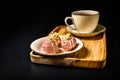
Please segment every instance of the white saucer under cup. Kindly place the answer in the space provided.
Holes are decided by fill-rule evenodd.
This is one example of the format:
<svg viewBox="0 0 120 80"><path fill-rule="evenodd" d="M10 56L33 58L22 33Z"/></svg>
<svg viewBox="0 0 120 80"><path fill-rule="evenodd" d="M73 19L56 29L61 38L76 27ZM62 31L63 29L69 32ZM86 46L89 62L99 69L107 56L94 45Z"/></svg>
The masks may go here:
<svg viewBox="0 0 120 80"><path fill-rule="evenodd" d="M95 36L105 31L106 29L106 27L102 25L98 24L95 30L91 33L80 33L77 31L73 29L68 26L66 27L67 31L76 36L83 37L90 37ZM72 23L71 27L75 26L73 25Z"/></svg>

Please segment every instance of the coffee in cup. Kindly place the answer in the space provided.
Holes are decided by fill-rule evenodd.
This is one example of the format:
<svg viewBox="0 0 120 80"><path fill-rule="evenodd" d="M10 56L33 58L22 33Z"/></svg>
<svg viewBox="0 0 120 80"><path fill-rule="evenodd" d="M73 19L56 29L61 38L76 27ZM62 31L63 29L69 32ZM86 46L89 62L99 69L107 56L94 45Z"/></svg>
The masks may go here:
<svg viewBox="0 0 120 80"><path fill-rule="evenodd" d="M92 33L96 28L98 24L99 18L99 12L94 10L76 10L78 11L74 11L71 13L71 17L66 17L65 20L64 19L66 25L71 28L74 29L79 33ZM72 20L72 22L74 26L75 27L71 26L68 22L68 19Z"/></svg>

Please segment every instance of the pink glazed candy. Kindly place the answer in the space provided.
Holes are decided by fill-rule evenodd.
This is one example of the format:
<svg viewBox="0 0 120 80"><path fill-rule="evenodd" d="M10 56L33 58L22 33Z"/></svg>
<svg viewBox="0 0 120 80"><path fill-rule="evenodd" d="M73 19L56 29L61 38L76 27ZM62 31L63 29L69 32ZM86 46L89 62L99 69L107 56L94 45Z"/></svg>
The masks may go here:
<svg viewBox="0 0 120 80"><path fill-rule="evenodd" d="M44 53L49 54L55 54L59 52L59 48L58 47L55 43L56 42L51 41L48 39L47 39L42 43L41 48L43 52L44 50Z"/></svg>
<svg viewBox="0 0 120 80"><path fill-rule="evenodd" d="M72 35L68 33L62 37L61 40L61 47L65 50L63 51L68 51L73 49L74 47L75 49L76 44L77 46L76 40L74 36L70 36Z"/></svg>

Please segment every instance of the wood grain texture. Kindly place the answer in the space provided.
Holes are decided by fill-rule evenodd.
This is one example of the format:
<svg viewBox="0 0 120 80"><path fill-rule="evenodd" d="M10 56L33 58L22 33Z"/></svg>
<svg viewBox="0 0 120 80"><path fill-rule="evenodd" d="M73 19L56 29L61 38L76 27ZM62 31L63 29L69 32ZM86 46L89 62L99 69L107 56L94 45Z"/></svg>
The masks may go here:
<svg viewBox="0 0 120 80"><path fill-rule="evenodd" d="M64 66L71 66L85 68L104 68L106 64L106 58L107 54L106 45L106 31L103 32L95 36L91 37L78 37L82 42L83 42L84 46L81 50L76 52L75 54L64 56L60 56L56 58L57 57L47 57L39 55L32 51L30 53L30 58L31 62L41 64L55 65ZM65 25L61 25L56 27L49 33L54 32L58 32L60 34L65 34L67 32L66 27ZM76 37L78 36L74 36Z"/></svg>

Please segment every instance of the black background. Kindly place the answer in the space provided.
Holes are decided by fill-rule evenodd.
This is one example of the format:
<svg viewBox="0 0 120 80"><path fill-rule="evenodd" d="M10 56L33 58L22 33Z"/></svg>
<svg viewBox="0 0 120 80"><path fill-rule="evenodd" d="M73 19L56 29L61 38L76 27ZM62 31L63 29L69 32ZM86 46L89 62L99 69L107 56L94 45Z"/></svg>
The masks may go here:
<svg viewBox="0 0 120 80"><path fill-rule="evenodd" d="M96 1L88 0L90 1L81 0L77 0L69 1L71 0L61 1L49 1L45 0L41 2L39 0L38 2L32 1L12 1L4 2L0 3L0 47L1 50L0 55L0 80L16 79L14 80L22 79L37 80L35 79L44 80L49 80L47 79L54 80L87 80L91 79L96 80L112 80L118 78L119 78L119 54L120 56L119 49L119 9L117 2L111 0L107 1L103 0ZM53 29L57 26L60 25L64 25L64 19L66 16L70 16L72 11L77 10L81 10L83 9L87 9L98 10L100 13L100 17L99 24L104 25L106 28L107 48L107 61L106 65L104 69L86 69L82 68L66 67L54 66L48 65L34 64L30 62L29 53L31 51L29 46L32 41L43 36L45 36Z"/></svg>

